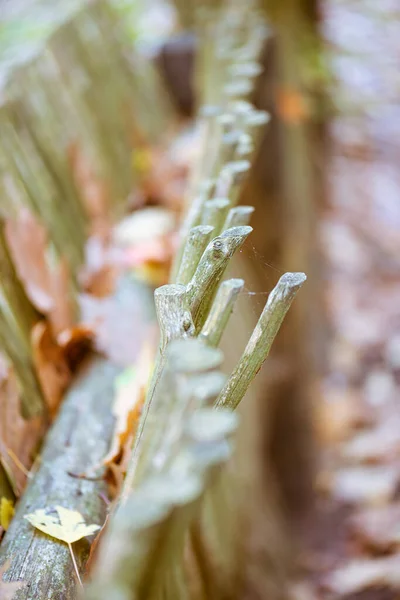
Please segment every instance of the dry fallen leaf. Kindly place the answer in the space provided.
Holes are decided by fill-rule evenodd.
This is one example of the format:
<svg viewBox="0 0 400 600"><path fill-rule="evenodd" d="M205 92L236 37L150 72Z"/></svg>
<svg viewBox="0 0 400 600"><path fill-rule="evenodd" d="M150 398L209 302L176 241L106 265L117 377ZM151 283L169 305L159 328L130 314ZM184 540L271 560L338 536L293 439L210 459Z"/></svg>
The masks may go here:
<svg viewBox="0 0 400 600"><path fill-rule="evenodd" d="M56 505L55 509L58 515L58 517L49 513L46 509L38 509L33 513L24 516L33 526L46 534L66 543L71 544L87 536L91 535L96 531L100 529L100 526L94 524L86 525L83 517L79 512Z"/></svg>
<svg viewBox="0 0 400 600"><path fill-rule="evenodd" d="M64 542L68 545L76 574L80 584L83 586L72 548L73 543L83 538L91 535L101 528L96 524L87 525L83 517L79 512L56 505L55 509L59 517L50 514L44 509L38 509L33 513L24 516L34 527L46 534Z"/></svg>
<svg viewBox="0 0 400 600"><path fill-rule="evenodd" d="M73 373L88 353L92 349L93 345L94 334L92 329L83 325L79 325L63 330L57 337L57 343L62 350L65 359L69 369Z"/></svg>
<svg viewBox="0 0 400 600"><path fill-rule="evenodd" d="M21 208L18 212L18 218L6 222L5 231L7 240L17 272L24 286L26 293L34 306L42 313L47 314L53 307L53 293L49 268L46 259L47 237L46 231L42 224L25 208Z"/></svg>
<svg viewBox="0 0 400 600"><path fill-rule="evenodd" d="M11 520L14 515L14 506L12 501L2 496L0 503L0 524L3 529L7 530L11 521Z"/></svg>
<svg viewBox="0 0 400 600"><path fill-rule="evenodd" d="M152 345L146 344L141 353L138 361L136 367L126 369L117 378L115 384L115 389L116 393L113 408L113 414L116 419L116 423L110 449L103 461L107 466L116 460L120 455L126 441L128 437L134 433L144 400L146 388L152 370L154 351Z"/></svg>
<svg viewBox="0 0 400 600"><path fill-rule="evenodd" d="M43 424L39 418L26 420L21 416L19 388L12 368L7 367L0 378L0 461L5 469L16 496L20 495L23 490L27 477L27 473L33 462L34 454L43 431Z"/></svg>
<svg viewBox="0 0 400 600"><path fill-rule="evenodd" d="M65 259L61 259L59 263L52 270L47 259L47 232L43 225L26 208L22 208L18 213L17 219L7 221L5 231L8 245L19 277L30 300L39 312L48 316L55 334L72 325L75 320L74 307L71 300L70 279L69 269Z"/></svg>
<svg viewBox="0 0 400 600"><path fill-rule="evenodd" d="M17 591L26 585L24 581L20 581L6 582L3 581L3 577L10 565L10 560L7 560L0 568L0 600L13 600Z"/></svg>
<svg viewBox="0 0 400 600"><path fill-rule="evenodd" d="M70 372L62 349L57 343L53 336L49 323L40 320L33 328L31 334L33 358L38 378L52 418L56 413L64 392L70 380Z"/></svg>

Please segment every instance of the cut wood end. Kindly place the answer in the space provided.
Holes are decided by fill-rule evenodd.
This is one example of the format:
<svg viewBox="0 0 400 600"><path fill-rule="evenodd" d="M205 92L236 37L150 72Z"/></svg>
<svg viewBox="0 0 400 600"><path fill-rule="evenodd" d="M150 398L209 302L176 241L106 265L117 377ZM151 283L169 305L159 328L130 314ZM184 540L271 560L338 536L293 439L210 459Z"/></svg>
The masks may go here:
<svg viewBox="0 0 400 600"><path fill-rule="evenodd" d="M217 209L221 209L221 210L227 207L230 203L228 199L226 198L215 198L211 200L210 200L205 203L205 207L209 209L215 208Z"/></svg>
<svg viewBox="0 0 400 600"><path fill-rule="evenodd" d="M247 237L253 230L254 229L250 226L236 226L238 227L233 227L226 230L222 233L220 237L223 238L238 238L242 239Z"/></svg>
<svg viewBox="0 0 400 600"><path fill-rule="evenodd" d="M200 237L205 237L207 236L212 232L214 228L213 226L203 225L198 225L198 226L191 228L189 233L189 237L190 241L195 240L196 240Z"/></svg>
<svg viewBox="0 0 400 600"><path fill-rule="evenodd" d="M295 273L287 272L280 278L279 283L290 288L290 289L299 288L306 281L307 277L304 273L300 272L293 272Z"/></svg>
<svg viewBox="0 0 400 600"><path fill-rule="evenodd" d="M175 297L180 298L185 296L186 292L186 287L181 284L168 284L161 286L155 290L154 294L156 302L161 297Z"/></svg>
<svg viewBox="0 0 400 600"><path fill-rule="evenodd" d="M239 291L242 289L245 283L243 279L237 278L233 278L228 280L223 281L220 287L226 289L234 291L238 290Z"/></svg>

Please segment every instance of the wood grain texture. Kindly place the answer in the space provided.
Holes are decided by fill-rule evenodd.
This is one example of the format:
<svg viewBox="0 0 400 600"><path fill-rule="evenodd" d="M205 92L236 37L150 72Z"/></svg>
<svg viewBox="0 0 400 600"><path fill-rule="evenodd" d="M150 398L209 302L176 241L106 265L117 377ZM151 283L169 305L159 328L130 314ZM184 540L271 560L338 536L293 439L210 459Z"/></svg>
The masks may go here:
<svg viewBox="0 0 400 600"><path fill-rule="evenodd" d="M69 474L91 473L94 466L99 465L107 452L113 428L113 419L111 413L111 404L113 400L113 383L119 369L105 359L96 356L89 359L82 368L66 397L57 421L50 431L45 442L39 469L18 505L15 516L0 547L0 563L4 564L10 558L11 564L4 576L4 581L25 581L26 585L16 593L15 600L34 600L43 599L72 600L77 595L77 582L67 545L34 529L23 516L40 508L50 508L57 505L79 511L88 523L103 524L106 513L106 505L100 494L106 493L106 484L102 479L92 480L74 477ZM90 543L85 539L73 545L78 566L82 574L88 556Z"/></svg>

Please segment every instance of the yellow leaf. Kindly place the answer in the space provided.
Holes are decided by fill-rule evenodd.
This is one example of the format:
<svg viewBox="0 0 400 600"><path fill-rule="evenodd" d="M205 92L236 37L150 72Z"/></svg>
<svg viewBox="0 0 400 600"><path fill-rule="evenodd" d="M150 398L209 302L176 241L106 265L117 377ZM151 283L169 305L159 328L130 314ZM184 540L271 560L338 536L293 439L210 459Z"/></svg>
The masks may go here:
<svg viewBox="0 0 400 600"><path fill-rule="evenodd" d="M101 527L94 524L86 525L82 516L79 512L64 508L60 506L55 507L58 514L58 519L55 515L47 514L45 509L38 509L33 513L24 516L34 527L47 534L57 539L65 542L70 545L84 537L91 535Z"/></svg>
<svg viewBox="0 0 400 600"><path fill-rule="evenodd" d="M3 529L7 530L11 521L11 520L14 515L14 507L12 501L2 496L0 506L0 524Z"/></svg>
<svg viewBox="0 0 400 600"><path fill-rule="evenodd" d="M132 153L132 162L134 170L139 172L140 174L144 174L148 172L152 165L152 154L150 150L144 148L136 150Z"/></svg>

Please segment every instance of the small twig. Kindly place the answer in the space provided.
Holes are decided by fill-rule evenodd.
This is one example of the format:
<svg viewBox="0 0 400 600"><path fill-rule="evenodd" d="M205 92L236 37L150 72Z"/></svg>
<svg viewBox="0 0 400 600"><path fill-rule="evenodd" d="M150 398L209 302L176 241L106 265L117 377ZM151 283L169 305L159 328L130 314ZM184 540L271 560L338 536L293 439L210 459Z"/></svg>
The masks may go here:
<svg viewBox="0 0 400 600"><path fill-rule="evenodd" d="M33 477L33 474L28 470L25 467L16 455L10 448L6 448L6 451L9 456L15 464L22 472L29 479Z"/></svg>
<svg viewBox="0 0 400 600"><path fill-rule="evenodd" d="M214 301L206 321L202 329L199 337L211 346L218 346L232 311L238 295L243 288L244 284L244 280L240 279L231 279L221 283Z"/></svg>
<svg viewBox="0 0 400 600"><path fill-rule="evenodd" d="M270 294L264 309L246 347L242 356L223 389L215 406L235 409L242 399L255 376L268 356L271 346L287 312L297 292L307 278L304 273L285 273Z"/></svg>
<svg viewBox="0 0 400 600"><path fill-rule="evenodd" d="M83 588L83 584L81 579L76 561L72 547L72 544L68 542L67 543L68 547L70 552L74 567L77 577L78 580L81 587L82 588Z"/></svg>

